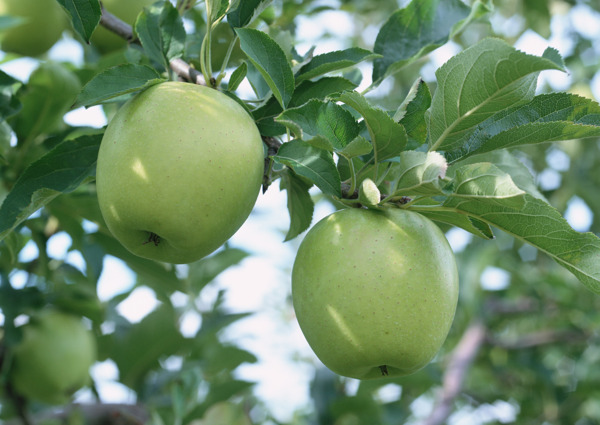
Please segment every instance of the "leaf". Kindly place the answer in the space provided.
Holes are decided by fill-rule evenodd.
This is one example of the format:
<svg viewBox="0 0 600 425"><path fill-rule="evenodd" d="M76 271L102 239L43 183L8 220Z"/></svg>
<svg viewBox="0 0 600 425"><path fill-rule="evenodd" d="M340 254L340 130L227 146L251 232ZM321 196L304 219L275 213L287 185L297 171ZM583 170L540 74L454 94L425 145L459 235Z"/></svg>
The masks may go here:
<svg viewBox="0 0 600 425"><path fill-rule="evenodd" d="M210 11L210 17L209 22L214 23L224 17L229 7L229 0L206 0Z"/></svg>
<svg viewBox="0 0 600 425"><path fill-rule="evenodd" d="M230 267L236 265L249 255L248 252L235 248L225 248L212 255L194 263L190 264L188 278L190 285L193 289L195 294L199 294L202 289L209 283L215 279L218 275Z"/></svg>
<svg viewBox="0 0 600 425"><path fill-rule="evenodd" d="M398 156L407 144L407 136L403 126L397 123L384 111L370 105L366 98L357 92L345 92L340 95L334 96L334 98L346 104L354 109L363 117L370 135L374 149L375 163Z"/></svg>
<svg viewBox="0 0 600 425"><path fill-rule="evenodd" d="M553 258L562 266L571 272L585 285L595 293L600 293L600 239L592 233L580 233L573 230L557 210L543 200L534 197L517 188L510 180L509 176L490 164L475 164L464 167L457 175L456 193L448 198L441 206L446 210L451 209L461 214L466 214L471 217L498 228L518 239L525 241Z"/></svg>
<svg viewBox="0 0 600 425"><path fill-rule="evenodd" d="M245 27L251 23L262 11L268 7L272 0L234 0L230 9L227 15L227 20L229 24L235 28Z"/></svg>
<svg viewBox="0 0 600 425"><path fill-rule="evenodd" d="M182 19L177 10L169 1L162 3L158 3L144 8L137 18L135 25L135 30L141 42L144 49L148 56L166 69L168 69L170 60L177 58L182 57L185 48L186 34Z"/></svg>
<svg viewBox="0 0 600 425"><path fill-rule="evenodd" d="M294 140L285 143L280 147L277 154L273 158L276 162L289 167L298 175L306 178L312 182L324 193L333 196L341 197L341 184L340 177L331 153L322 149L316 148L305 142L300 140Z"/></svg>
<svg viewBox="0 0 600 425"><path fill-rule="evenodd" d="M0 207L0 240L40 208L45 205L61 193L71 192L81 185L85 180L95 176L96 161L102 135L94 135L92 136L82 136L73 140L68 140L60 144L41 158L30 165L20 177Z"/></svg>
<svg viewBox="0 0 600 425"><path fill-rule="evenodd" d="M431 105L431 95L427 85L420 77L412 86L407 96L394 115L393 120L403 125L407 134L409 140L414 148L424 144L427 140L427 124L426 115Z"/></svg>
<svg viewBox="0 0 600 425"><path fill-rule="evenodd" d="M290 108L300 106L313 99L323 100L332 94L354 89L356 85L345 78L339 77L324 77L315 81L305 80L296 87L288 106ZM253 111L253 115L262 134L266 136L276 136L285 133L286 127L281 124L274 122L274 118L283 111L281 106L273 96L265 105Z"/></svg>
<svg viewBox="0 0 600 425"><path fill-rule="evenodd" d="M19 112L22 106L16 94L17 90L22 84L22 83L4 72L0 70L0 119L4 120ZM0 154L3 152L0 149Z"/></svg>
<svg viewBox="0 0 600 425"><path fill-rule="evenodd" d="M87 43L89 43L93 32L98 25L102 15L100 4L98 0L57 0L60 5L64 8L70 17L75 30L83 39Z"/></svg>
<svg viewBox="0 0 600 425"><path fill-rule="evenodd" d="M314 210L314 203L310 195L309 190L312 185L297 177L292 170L287 170L282 175L280 182L280 190L286 190L287 196L287 207L290 218L290 225L284 241L288 241L296 237L303 232L308 229L312 221Z"/></svg>
<svg viewBox="0 0 600 425"><path fill-rule="evenodd" d="M285 54L279 45L273 39L263 32L253 29L245 29L239 28L235 30L240 39L240 47L248 57L250 61L258 70L266 82L281 106L285 109L290 101L294 90L294 76Z"/></svg>
<svg viewBox="0 0 600 425"><path fill-rule="evenodd" d="M430 118L430 150L446 151L455 149L460 146L460 140L477 125L504 109L529 102L534 96L538 73L545 69L564 70L564 64L554 49L548 48L542 57L534 56L518 51L500 39L487 38L455 56L436 71L438 85L433 97Z"/></svg>
<svg viewBox="0 0 600 425"><path fill-rule="evenodd" d="M529 103L501 111L479 124L467 137L457 140L455 149L446 152L446 156L451 162L479 153L491 152L495 150L530 144L600 136L600 105L592 100L569 93L553 93L536 96Z"/></svg>
<svg viewBox="0 0 600 425"><path fill-rule="evenodd" d="M348 159L360 156L369 154L373 149L373 145L365 138L361 136L358 136L342 149L338 150L337 153L342 156Z"/></svg>
<svg viewBox="0 0 600 425"><path fill-rule="evenodd" d="M357 64L363 61L381 57L381 56L370 51L356 47L343 50L330 52L315 56L311 61L301 67L296 76L296 83L323 75L334 71L338 71Z"/></svg>
<svg viewBox="0 0 600 425"><path fill-rule="evenodd" d="M426 152L406 151L401 153L399 163L393 165L386 179L390 181L390 196L442 195L441 181L445 176L448 165L444 157L439 152Z"/></svg>
<svg viewBox="0 0 600 425"><path fill-rule="evenodd" d="M235 91L246 77L248 69L246 62L243 62L239 67L234 70L230 77L228 84L228 91Z"/></svg>
<svg viewBox="0 0 600 425"><path fill-rule="evenodd" d="M393 13L379 31L374 46L374 52L383 56L374 61L372 79L375 84L438 47L446 43L466 21L469 16L475 17L479 13L472 13L469 7L459 0L420 0L410 2L408 6ZM478 11L481 6L479 2L474 2L473 11Z"/></svg>
<svg viewBox="0 0 600 425"><path fill-rule="evenodd" d="M342 149L355 138L359 135L359 127L355 120L349 112L334 102L325 102L314 99L299 107L288 109L278 116L275 121L283 124L292 130L297 137L309 143L314 144L311 140L315 138L325 138L328 145L323 147L329 150L338 150Z"/></svg>
<svg viewBox="0 0 600 425"><path fill-rule="evenodd" d="M76 75L64 66L57 63L47 62L42 64L30 75L27 85L23 86L18 95L23 108L11 120L12 127L20 140L28 139L32 140L39 135L57 131L63 123L63 116L71 107L81 89L81 84Z"/></svg>
<svg viewBox="0 0 600 425"><path fill-rule="evenodd" d="M184 343L184 339L178 328L177 317L173 308L167 304L163 304L148 315L140 322L127 327L121 326L116 329L110 357L114 360L119 370L120 381L134 390L140 390L142 384L147 373L159 366L160 360L176 353Z"/></svg>
<svg viewBox="0 0 600 425"><path fill-rule="evenodd" d="M453 175L453 170L462 166L469 164L473 164L481 162L491 162L496 167L510 175L514 183L522 190L539 199L545 200L544 195L540 193L536 184L534 177L528 168L518 159L508 151L504 150L500 150L484 154L471 156L467 159L451 165L448 170L448 175Z"/></svg>
<svg viewBox="0 0 600 425"><path fill-rule="evenodd" d="M76 107L83 106L87 107L107 101L123 95L142 90L166 80L160 77L159 73L149 66L132 64L122 64L109 69L93 77L83 88L75 104Z"/></svg>

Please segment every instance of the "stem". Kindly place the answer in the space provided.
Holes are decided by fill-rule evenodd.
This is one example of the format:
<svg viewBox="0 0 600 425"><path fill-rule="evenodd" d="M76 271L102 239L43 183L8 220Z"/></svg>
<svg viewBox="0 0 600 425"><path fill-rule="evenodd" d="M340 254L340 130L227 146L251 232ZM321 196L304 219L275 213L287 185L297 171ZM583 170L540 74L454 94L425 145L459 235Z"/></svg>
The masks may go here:
<svg viewBox="0 0 600 425"><path fill-rule="evenodd" d="M357 181L355 167L353 162L351 158L346 158L349 163L350 175L350 186L349 193L352 194L354 193L356 189L356 185Z"/></svg>
<svg viewBox="0 0 600 425"><path fill-rule="evenodd" d="M234 37L230 43L223 62L218 76L217 77L216 82L216 86L220 86L219 85L226 74L225 71L236 43L238 39L237 33L236 35L235 33Z"/></svg>
<svg viewBox="0 0 600 425"><path fill-rule="evenodd" d="M139 40L134 40L132 27L109 12L105 9L102 9L102 15L100 24L104 27L132 43L139 43ZM172 59L169 64L170 68L179 76L183 79L200 85L206 85L206 80L199 71L195 69L188 63L180 59Z"/></svg>

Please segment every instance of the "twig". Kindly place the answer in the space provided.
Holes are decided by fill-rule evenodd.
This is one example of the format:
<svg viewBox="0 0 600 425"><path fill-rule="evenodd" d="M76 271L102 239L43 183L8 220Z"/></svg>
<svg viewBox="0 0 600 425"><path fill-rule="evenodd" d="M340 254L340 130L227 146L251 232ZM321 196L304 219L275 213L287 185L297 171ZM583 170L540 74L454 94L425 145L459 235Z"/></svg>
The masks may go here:
<svg viewBox="0 0 600 425"><path fill-rule="evenodd" d="M515 340L505 339L499 339L488 336L486 343L498 346L505 349L512 350L525 349L545 345L563 342L566 343L581 343L586 341L589 339L590 335L584 332L578 332L566 330L561 331L559 330L550 329L548 330L542 330L524 335Z"/></svg>
<svg viewBox="0 0 600 425"><path fill-rule="evenodd" d="M139 43L139 40L134 39L133 30L131 26L103 8L100 23L103 26L131 43ZM192 67L191 65L179 58L177 58L170 61L169 66L178 76L185 80L201 85L207 85L202 75L202 73Z"/></svg>
<svg viewBox="0 0 600 425"><path fill-rule="evenodd" d="M444 423L452 411L452 404L461 391L465 376L469 368L481 346L485 342L487 331L483 323L479 321L475 321L466 330L452 354L443 378L443 384L441 392L435 401L433 409L429 416L420 425L440 425Z"/></svg>
<svg viewBox="0 0 600 425"><path fill-rule="evenodd" d="M135 425L142 425L148 422L150 418L149 412L143 407L139 405L112 403L99 404L75 404L67 406L63 409L50 411L41 413L30 419L29 424L45 423L51 420L57 421L65 421L75 412L79 412L83 417L85 423L94 424ZM4 425L22 425L23 421L14 419L7 421Z"/></svg>

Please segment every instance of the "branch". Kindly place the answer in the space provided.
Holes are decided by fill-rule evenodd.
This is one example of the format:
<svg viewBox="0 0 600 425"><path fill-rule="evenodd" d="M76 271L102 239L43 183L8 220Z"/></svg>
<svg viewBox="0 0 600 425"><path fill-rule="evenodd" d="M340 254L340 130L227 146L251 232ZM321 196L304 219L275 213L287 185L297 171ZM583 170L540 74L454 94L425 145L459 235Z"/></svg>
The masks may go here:
<svg viewBox="0 0 600 425"><path fill-rule="evenodd" d="M67 421L72 414L76 412L82 416L86 424L95 425L107 424L120 425L142 425L147 423L150 419L150 414L145 408L139 405L112 403L114 404L74 404L67 406L63 409L49 411L41 413L33 417L29 423L34 424L42 424L52 420L57 421ZM21 420L14 419L6 422L5 425L22 425Z"/></svg>
<svg viewBox="0 0 600 425"><path fill-rule="evenodd" d="M453 402L460 393L467 372L481 346L485 342L487 332L486 327L479 321L474 321L467 329L453 352L444 375L442 390L434 404L433 409L428 418L423 421L421 425L439 425L444 424L451 412Z"/></svg>
<svg viewBox="0 0 600 425"><path fill-rule="evenodd" d="M102 26L113 32L131 43L135 43L139 44L139 41L134 38L133 30L131 26L114 15L102 7L102 14L100 22ZM170 68L182 79L201 85L206 85L206 83L201 72L195 69L189 64L181 59L177 58L170 61Z"/></svg>
<svg viewBox="0 0 600 425"><path fill-rule="evenodd" d="M539 346L563 342L566 343L581 343L587 341L590 337L589 333L564 330L558 330L551 329L547 330L543 330L524 335L517 339L512 340L508 339L499 339L491 337L488 337L486 342L490 344L498 346L505 349L514 350L531 348Z"/></svg>

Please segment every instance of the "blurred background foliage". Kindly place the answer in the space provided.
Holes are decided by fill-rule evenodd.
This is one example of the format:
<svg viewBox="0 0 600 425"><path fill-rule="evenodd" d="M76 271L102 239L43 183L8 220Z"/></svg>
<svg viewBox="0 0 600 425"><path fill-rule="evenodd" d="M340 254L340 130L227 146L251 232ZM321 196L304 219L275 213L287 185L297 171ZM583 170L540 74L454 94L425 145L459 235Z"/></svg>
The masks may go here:
<svg viewBox="0 0 600 425"><path fill-rule="evenodd" d="M3 347L12 345L19 337L15 327L21 317L49 303L87 317L99 341L100 361L110 359L118 370L118 381L134 392L142 413L128 410L119 423L135 423L143 419L155 424L297 424L493 424L497 423L590 425L600 423L600 334L600 300L548 257L500 232L494 242L471 238L452 230L448 236L456 248L461 278L461 298L451 333L436 360L414 375L391 380L360 382L335 376L313 358L298 354L291 367L305 368L310 376L310 402L284 415L275 415L268 401L254 393L254 381L240 378L236 371L240 365L258 362L256 354L225 338L227 328L255 313L230 312L222 305L227 293L215 289L215 279L253 254L231 246L188 267L172 267L129 255L109 234L98 211L93 185L84 185L73 193L60 196L0 243L0 306L3 317ZM600 96L600 4L596 1L497 0L491 15L474 23L447 45L389 78L369 96L374 102L391 109L401 102L419 74L435 89L433 70L451 55L487 36L498 36L518 46L536 40L559 47L570 73L557 80L544 78L539 91L571 91L587 97ZM25 112L0 126L0 201L28 165L64 138L89 129L75 129L63 122L71 94L98 72L139 53L134 47L104 57L87 45L82 66L44 62L16 92ZM311 45L372 48L377 31L393 11L407 3L402 1L340 0L276 0L259 25L282 45L295 46L304 55ZM518 155L537 178L542 194L566 217L579 210L578 230L600 233L600 141L569 142L523 148ZM122 259L134 276L135 284L107 301L98 300L97 285L108 255ZM151 288L158 300L157 307L139 321L129 321L118 307L139 287ZM76 407L48 414L44 406L33 406L34 417L56 422L68 415L70 424L87 423L100 416L89 409ZM82 266L77 267L65 258L54 258L48 247L52 237L67 234L70 252L79 252ZM190 51L200 45L204 20L200 11L191 10L186 16L199 38L189 40ZM4 388L0 390L0 417L7 420L16 416L10 393ZM288 299L279 306L280 321L294 322L287 279L282 281ZM193 334L182 334L181 323L190 311L197 314L199 325ZM225 25L214 42L225 46L232 35ZM346 19L353 24L341 30L327 24ZM15 84L0 81L3 92L15 90ZM112 103L104 108L109 118L118 105ZM594 18L595 29L584 24L583 17ZM234 52L232 64L243 59ZM12 104L3 103L3 112L9 111ZM292 251L299 241L291 241L288 248ZM93 388L87 400L99 395ZM366 79L370 70L361 68Z"/></svg>

